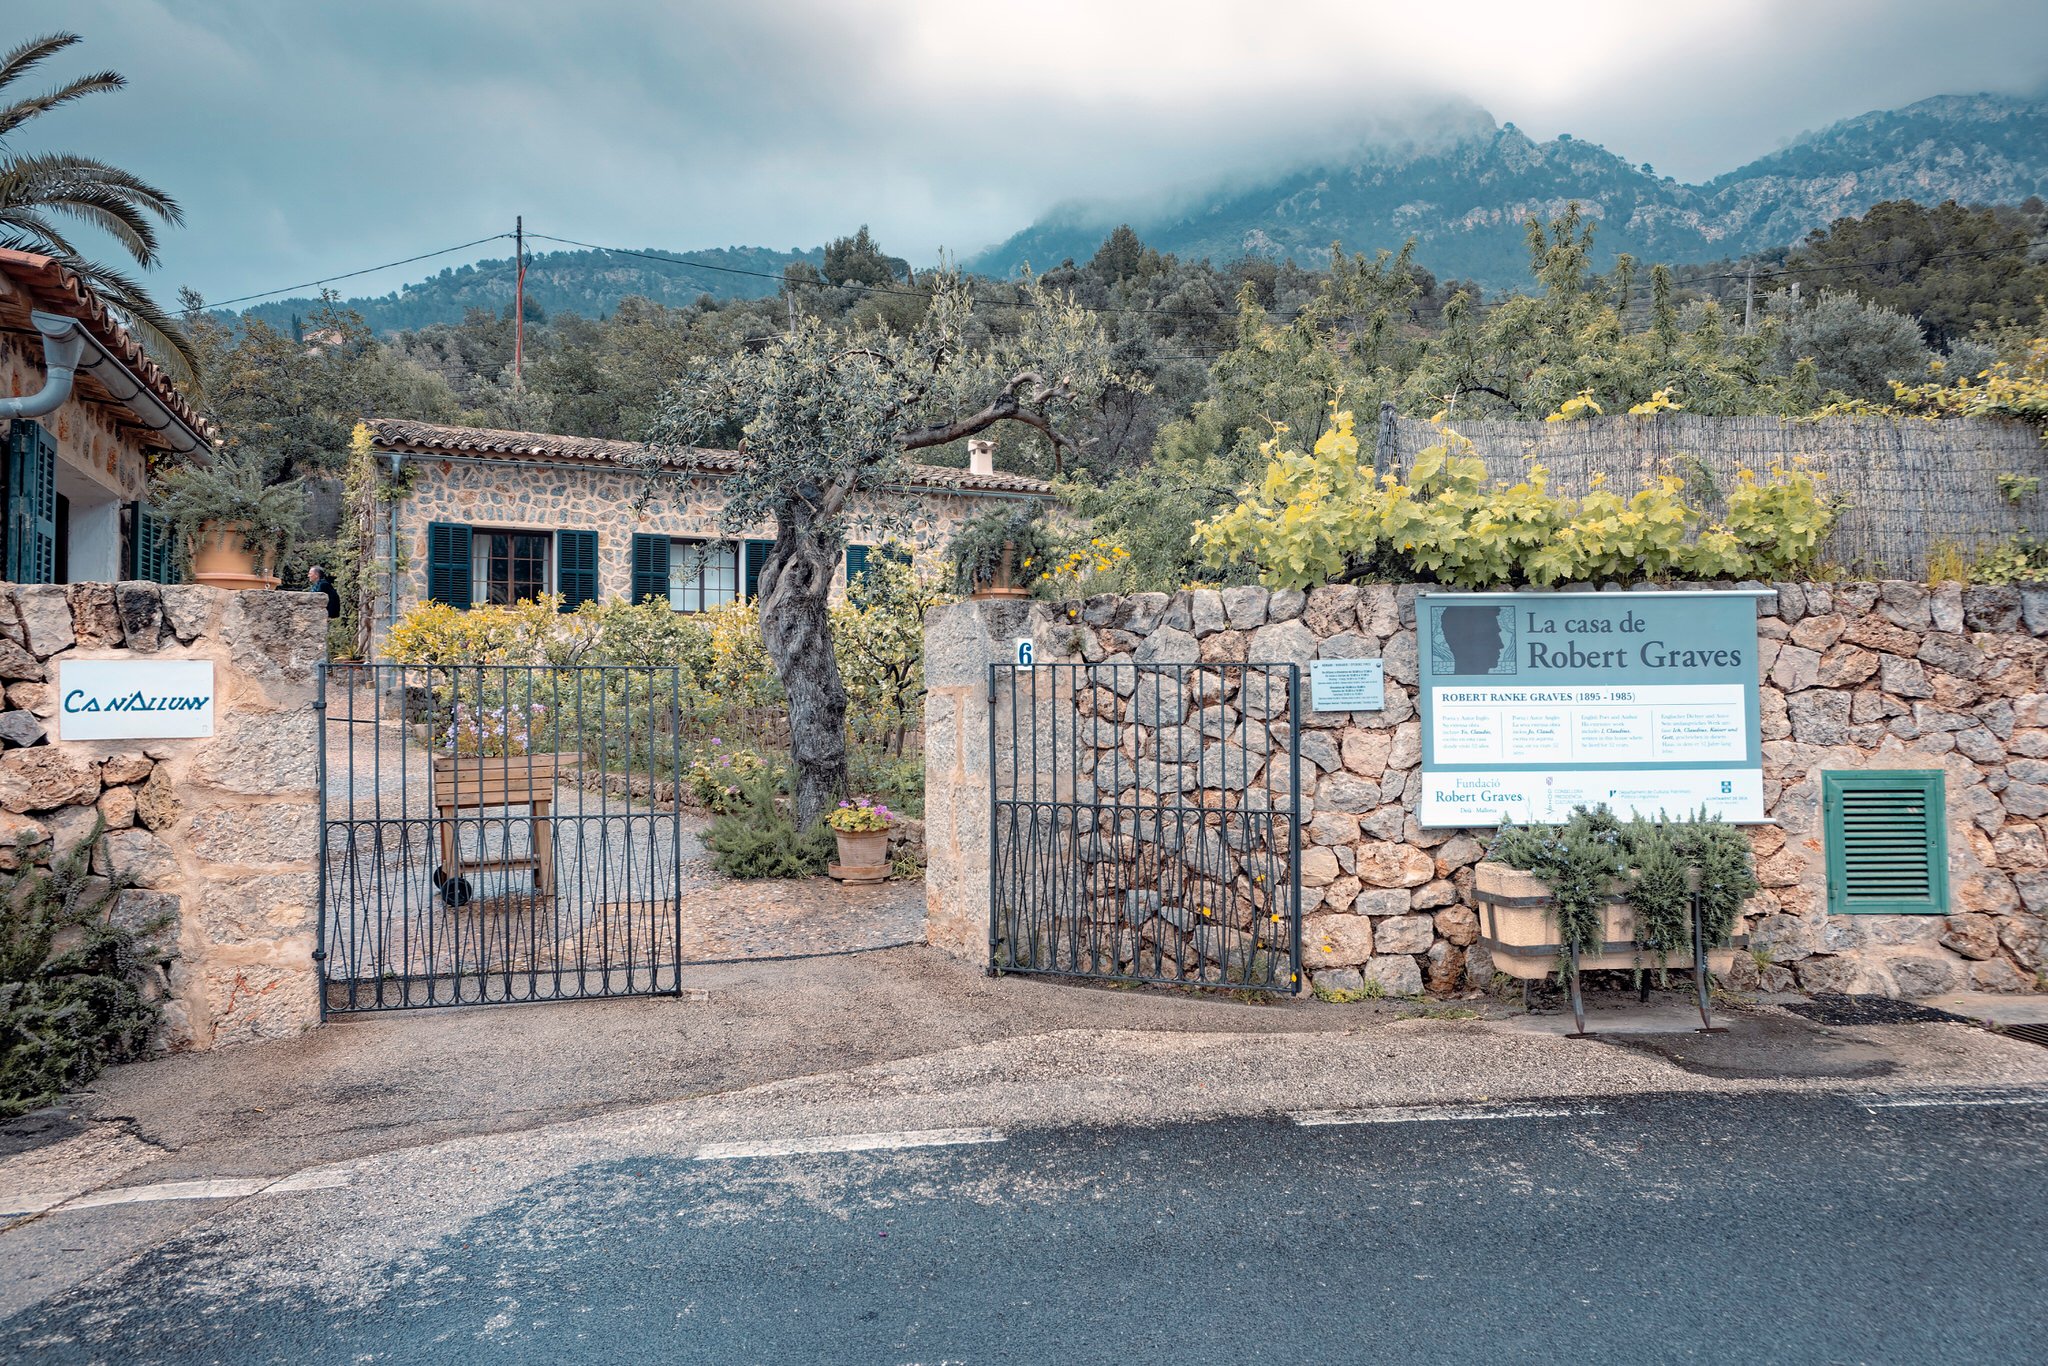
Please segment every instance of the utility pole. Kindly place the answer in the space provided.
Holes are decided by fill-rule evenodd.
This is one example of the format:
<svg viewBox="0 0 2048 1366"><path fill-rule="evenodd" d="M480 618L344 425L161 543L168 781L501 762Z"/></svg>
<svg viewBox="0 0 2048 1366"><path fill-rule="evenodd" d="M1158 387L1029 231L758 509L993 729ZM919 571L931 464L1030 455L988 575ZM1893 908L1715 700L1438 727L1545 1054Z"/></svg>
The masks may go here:
<svg viewBox="0 0 2048 1366"><path fill-rule="evenodd" d="M515 285L515 329L514 384L515 389L523 388L523 342L524 320L523 291L525 270L523 236L523 214L515 217L516 276Z"/></svg>
<svg viewBox="0 0 2048 1366"><path fill-rule="evenodd" d="M1748 267L1746 273L1744 322L1743 332L1746 336L1752 332L1754 303L1755 268L1752 262Z"/></svg>

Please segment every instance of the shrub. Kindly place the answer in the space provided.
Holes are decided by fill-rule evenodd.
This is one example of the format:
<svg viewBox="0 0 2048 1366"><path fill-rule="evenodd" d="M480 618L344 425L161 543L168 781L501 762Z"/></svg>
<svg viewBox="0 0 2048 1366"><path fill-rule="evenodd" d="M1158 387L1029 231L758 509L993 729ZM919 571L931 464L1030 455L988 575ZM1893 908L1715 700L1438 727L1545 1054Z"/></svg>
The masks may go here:
<svg viewBox="0 0 2048 1366"><path fill-rule="evenodd" d="M727 745L715 738L710 741L709 751L695 758L685 776L686 787L697 804L716 814L729 814L745 808L743 785L767 770L780 785L780 772L760 755L748 749Z"/></svg>
<svg viewBox="0 0 2048 1366"><path fill-rule="evenodd" d="M1059 550L1036 505L1017 511L995 510L963 524L949 543L946 552L953 565L953 589L963 595L994 584L1002 565L1006 546L1013 548L1012 587L1029 588L1051 570Z"/></svg>
<svg viewBox="0 0 2048 1366"><path fill-rule="evenodd" d="M1445 427L1440 442L1418 453L1404 481L1362 462L1351 414L1340 412L1309 454L1267 443L1268 466L1260 483L1243 490L1238 505L1197 526L1194 541L1219 568L1250 559L1273 587L1303 588L1327 581L1373 577L1426 580L1471 588L1637 577L1779 578L1812 565L1837 513L1813 473L1775 463L1764 479L1747 470L1730 494L1728 518L1712 527L1684 496L1685 480L1669 474L1624 497L1598 480L1582 500L1551 493L1545 466L1533 464L1526 479L1511 485L1490 481L1469 440Z"/></svg>
<svg viewBox="0 0 2048 1366"><path fill-rule="evenodd" d="M713 868L724 876L741 879L810 877L823 873L836 845L831 832L822 822L800 832L787 805L778 797L774 775L764 770L741 783L734 809L715 818L703 839Z"/></svg>
<svg viewBox="0 0 2048 1366"><path fill-rule="evenodd" d="M115 922L112 911L127 884L118 876L106 880L90 875L90 861L103 827L96 825L91 836L44 868L33 864L26 844L19 848L20 869L0 877L0 1116L25 1113L87 1083L105 1066L140 1054L158 1018L159 1008L146 992L151 957L163 956L150 939L167 926L169 918L130 928Z"/></svg>

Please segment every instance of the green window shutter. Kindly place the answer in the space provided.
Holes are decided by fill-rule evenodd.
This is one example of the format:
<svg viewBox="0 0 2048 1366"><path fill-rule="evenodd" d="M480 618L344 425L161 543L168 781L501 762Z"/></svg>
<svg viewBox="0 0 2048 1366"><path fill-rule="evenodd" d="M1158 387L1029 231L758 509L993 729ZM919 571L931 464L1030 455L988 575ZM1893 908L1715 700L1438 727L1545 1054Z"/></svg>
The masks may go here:
<svg viewBox="0 0 2048 1366"><path fill-rule="evenodd" d="M1835 914L1943 914L1948 910L1948 869L1943 772L1939 770L1887 771L1823 772L1823 821L1826 849L1828 912Z"/></svg>
<svg viewBox="0 0 2048 1366"><path fill-rule="evenodd" d="M45 584L54 582L56 551L56 444L47 431L34 421L15 419L11 426L7 461L6 578L14 583Z"/></svg>
<svg viewBox="0 0 2048 1366"><path fill-rule="evenodd" d="M132 538L129 577L136 580L159 583L175 582L175 549L173 531L145 502L132 503Z"/></svg>
<svg viewBox="0 0 2048 1366"><path fill-rule="evenodd" d="M472 606L472 529L466 524L435 522L428 526L428 566L429 596L432 600L463 609Z"/></svg>
<svg viewBox="0 0 2048 1366"><path fill-rule="evenodd" d="M556 586L561 600L560 611L573 612L585 602L594 601L598 598L598 535L594 530L566 530L556 533L557 565Z"/></svg>
<svg viewBox="0 0 2048 1366"><path fill-rule="evenodd" d="M743 583L744 596L748 602L758 599L759 580L773 542L769 540L748 540L744 542Z"/></svg>
<svg viewBox="0 0 2048 1366"><path fill-rule="evenodd" d="M631 602L637 604L651 597L667 602L669 591L671 544L667 537L636 533L631 541Z"/></svg>
<svg viewBox="0 0 2048 1366"><path fill-rule="evenodd" d="M846 581L849 586L865 571L868 561L869 547L864 545L849 545L846 549Z"/></svg>

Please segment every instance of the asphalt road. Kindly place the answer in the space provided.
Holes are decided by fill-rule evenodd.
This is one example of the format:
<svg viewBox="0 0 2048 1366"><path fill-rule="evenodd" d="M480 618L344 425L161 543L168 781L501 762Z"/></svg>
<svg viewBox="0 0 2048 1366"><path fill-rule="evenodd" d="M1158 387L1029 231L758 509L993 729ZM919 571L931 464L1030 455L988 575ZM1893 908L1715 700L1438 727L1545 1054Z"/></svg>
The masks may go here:
<svg viewBox="0 0 2048 1366"><path fill-rule="evenodd" d="M2048 1091L1917 1101L1912 1095L1774 1094L1642 1096L1427 1111L1360 1112L1314 1128L1283 1117L1170 1126L964 1133L981 1141L888 1151L726 1156L713 1151L582 1164L422 1247L410 1247L313 1294L267 1291L238 1277L233 1234L202 1224L94 1282L0 1325L0 1357L12 1361L225 1362L823 1362L1438 1361L2038 1362L2048 1355ZM400 1186L258 1198L326 1202L330 1227L399 1217L411 1194ZM320 1221L312 1222L304 1256L317 1261Z"/></svg>

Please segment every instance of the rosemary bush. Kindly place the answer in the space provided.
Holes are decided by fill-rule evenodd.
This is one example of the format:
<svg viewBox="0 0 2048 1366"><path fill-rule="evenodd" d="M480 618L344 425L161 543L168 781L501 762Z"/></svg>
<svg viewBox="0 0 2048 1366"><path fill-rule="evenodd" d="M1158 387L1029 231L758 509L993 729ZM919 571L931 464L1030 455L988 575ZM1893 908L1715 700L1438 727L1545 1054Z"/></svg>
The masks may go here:
<svg viewBox="0 0 2048 1366"><path fill-rule="evenodd" d="M995 583L1006 545L1014 547L1013 586L1028 589L1053 568L1058 548L1035 507L1016 511L999 510L984 514L963 525L948 544L947 555L953 564L954 590L965 595Z"/></svg>
<svg viewBox="0 0 2048 1366"><path fill-rule="evenodd" d="M125 880L92 876L89 865L103 828L97 825L90 836L46 867L33 864L27 844L19 847L20 868L0 876L0 1116L25 1113L87 1083L107 1064L135 1057L144 1049L160 1009L144 990L152 958L164 956L153 938L168 925L168 917L132 928L115 922L112 915Z"/></svg>
<svg viewBox="0 0 2048 1366"><path fill-rule="evenodd" d="M176 544L187 554L203 527L238 525L244 529L245 544L260 566L274 566L286 558L303 534L305 518L304 482L296 478L275 484L265 483L265 462L261 456L217 453L210 465L184 464L159 477L150 503L176 533Z"/></svg>
<svg viewBox="0 0 2048 1366"><path fill-rule="evenodd" d="M1698 886L1703 934L1709 945L1726 945L1743 906L1759 885L1753 873L1751 845L1741 831L1702 810L1688 818L1620 821L1604 806L1577 808L1563 825L1502 823L1489 850L1488 858L1531 873L1548 886L1554 900L1562 971L1574 946L1582 956L1600 952L1604 941L1600 911L1607 904L1624 897L1635 910L1634 944L1653 955L1661 971L1670 953L1690 948L1693 887Z"/></svg>

